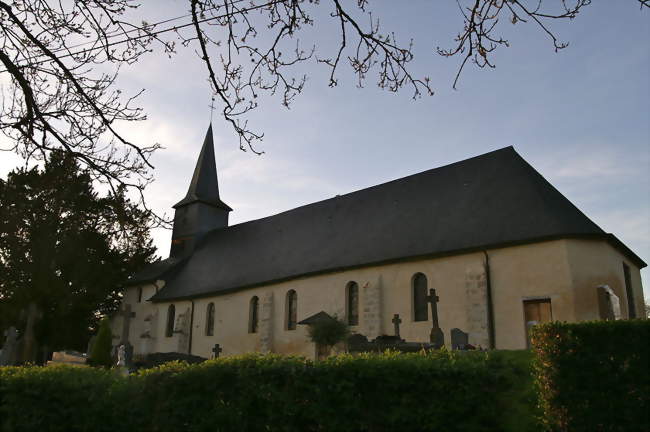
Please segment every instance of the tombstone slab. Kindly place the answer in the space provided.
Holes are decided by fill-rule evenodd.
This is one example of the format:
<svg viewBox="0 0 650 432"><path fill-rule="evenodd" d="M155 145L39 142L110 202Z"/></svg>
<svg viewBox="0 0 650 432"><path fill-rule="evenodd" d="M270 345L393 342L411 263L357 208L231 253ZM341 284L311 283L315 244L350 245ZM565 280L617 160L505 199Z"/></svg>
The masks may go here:
<svg viewBox="0 0 650 432"><path fill-rule="evenodd" d="M469 334L457 328L453 328L451 331L451 343L452 349L457 350L465 350L469 342Z"/></svg>

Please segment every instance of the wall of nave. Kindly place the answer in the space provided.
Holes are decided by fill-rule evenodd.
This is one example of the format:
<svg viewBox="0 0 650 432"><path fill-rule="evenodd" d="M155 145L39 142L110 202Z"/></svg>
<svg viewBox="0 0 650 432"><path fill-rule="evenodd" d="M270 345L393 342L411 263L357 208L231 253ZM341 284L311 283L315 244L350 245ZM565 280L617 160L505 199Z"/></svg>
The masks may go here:
<svg viewBox="0 0 650 432"><path fill-rule="evenodd" d="M306 325L297 325L290 330L288 292L295 291L296 305L295 321L299 321L321 311L345 319L349 319L349 285L354 281L358 288L358 322L351 329L371 339L382 334L393 334L392 315L399 314L401 319L400 334L407 341L428 342L431 325L430 309L425 321L417 321L413 279L419 272L425 276L427 287L436 289L439 324L445 335L445 343L449 345L451 328L458 328L468 333L471 344L489 347L486 257L482 251L460 255L407 261L311 276L210 297L166 303L153 303L145 301L163 286L163 282L128 288L123 301L130 304L136 315L131 324L129 337L136 354L151 352L187 352L209 358L216 343L223 349L221 355L232 355L250 352L271 352L315 356L315 346L308 339ZM596 285L609 284L621 299L621 304L627 304L622 262L630 268L630 278L639 307L643 306L639 268L623 259L620 253L603 241L557 240L538 243L487 250L492 298L496 348L519 349L526 347L526 303L545 302L553 320L572 321L599 318ZM257 298L257 325L252 327L252 298ZM122 318L113 319L114 336L121 335ZM171 303L174 309L173 324L168 320ZM215 323L211 329L206 318L213 314Z"/></svg>

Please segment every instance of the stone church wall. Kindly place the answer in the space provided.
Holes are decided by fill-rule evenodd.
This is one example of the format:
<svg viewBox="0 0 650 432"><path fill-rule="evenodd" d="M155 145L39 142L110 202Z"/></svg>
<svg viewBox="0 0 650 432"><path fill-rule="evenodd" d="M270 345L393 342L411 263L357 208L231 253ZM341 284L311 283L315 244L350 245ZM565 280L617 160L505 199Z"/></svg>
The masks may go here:
<svg viewBox="0 0 650 432"><path fill-rule="evenodd" d="M640 270L637 266L606 242L592 240L580 240L574 239L566 241L571 273L576 297L575 306L575 316L577 321L600 319L598 304L597 287L603 285L609 286L620 300L621 313L623 318L629 318L628 304L623 267L623 262L629 267L633 291L636 317L645 317L643 291Z"/></svg>
<svg viewBox="0 0 650 432"><path fill-rule="evenodd" d="M345 285L354 280L359 286L359 325L352 327L353 331L372 337L382 334L393 334L393 314L399 314L402 321L400 328L401 337L409 341L428 342L432 321L414 322L412 280L418 271L426 276L429 288L435 288L439 299L438 308L439 324L445 335L445 343L450 347L450 330L455 327L469 333L470 343L487 347L489 342L487 295L487 282L484 253L477 253L397 263L314 276L245 290L215 297L195 299L192 335L192 354L210 358L214 344L218 343L226 356L250 352L271 352L303 355L313 358L315 354L314 344L308 341L307 328L299 324L295 330L286 330L286 298L288 290L295 290L298 298L297 320L301 320L322 311L345 318ZM618 295L623 291L621 255L604 242L594 244L570 240L559 240L534 244L488 250L489 258L497 349L520 349L526 346L523 301L530 299L550 298L553 319L571 321L596 318L595 290L594 283L611 285ZM178 351L189 345L189 332L180 330L171 337L165 337L168 304L135 303L131 306L136 313L131 326L130 338L137 353L150 349L160 352ZM254 295L259 298L259 324L257 333L248 333L249 303ZM213 336L206 335L206 317L208 305L213 301L215 306L215 323ZM192 301L174 302L177 316L192 310ZM639 304L642 308L639 270L631 265L633 283L638 287ZM151 340L140 343L140 336L147 331L147 325L154 329ZM137 289L130 287L124 301L134 302ZM114 320L114 334L121 335L121 317ZM611 278L598 276L595 266L605 273L619 271ZM151 285L144 290L143 298L148 298L156 289ZM148 325L143 319L151 314L156 320ZM588 279L587 274L596 274L596 279ZM620 295L623 305L625 297Z"/></svg>

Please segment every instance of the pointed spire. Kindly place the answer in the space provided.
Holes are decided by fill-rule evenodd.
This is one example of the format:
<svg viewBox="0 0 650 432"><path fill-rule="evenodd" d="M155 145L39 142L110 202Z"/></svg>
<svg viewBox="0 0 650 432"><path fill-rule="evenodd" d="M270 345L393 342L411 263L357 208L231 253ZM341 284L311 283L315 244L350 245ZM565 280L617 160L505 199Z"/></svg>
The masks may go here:
<svg viewBox="0 0 650 432"><path fill-rule="evenodd" d="M228 210L233 210L220 199L218 185L214 148L212 128L212 124L210 124L205 137L201 151L199 155L189 188L185 198L172 207L178 208L194 202L201 202Z"/></svg>

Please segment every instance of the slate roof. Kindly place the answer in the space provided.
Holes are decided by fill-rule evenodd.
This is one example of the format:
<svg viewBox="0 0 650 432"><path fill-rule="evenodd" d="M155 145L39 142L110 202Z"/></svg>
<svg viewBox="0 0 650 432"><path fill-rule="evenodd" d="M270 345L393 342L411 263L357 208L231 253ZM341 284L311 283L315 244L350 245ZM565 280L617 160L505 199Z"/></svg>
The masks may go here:
<svg viewBox="0 0 650 432"><path fill-rule="evenodd" d="M297 323L297 324L304 325L312 325L322 321L335 320L335 318L334 318L325 312L321 311L308 317Z"/></svg>
<svg viewBox="0 0 650 432"><path fill-rule="evenodd" d="M459 253L486 248L566 237L593 237L608 240L641 265L646 264L613 236L606 233L580 211L510 147L365 189L304 206L272 216L212 231L198 245L191 257L178 265L173 276L168 278L166 286L153 297L152 301L165 301L225 293L249 287L326 272L422 257Z"/></svg>
<svg viewBox="0 0 650 432"><path fill-rule="evenodd" d="M219 192L213 141L212 124L208 129L202 146L188 191L185 197L173 206L174 209L196 202L203 202L230 211L232 209L220 199Z"/></svg>
<svg viewBox="0 0 650 432"><path fill-rule="evenodd" d="M178 266L183 260L169 257L171 258L156 261L147 265L140 271L131 277L128 282L128 285L132 285L153 282L160 279L165 279L170 277L174 270L176 270Z"/></svg>

